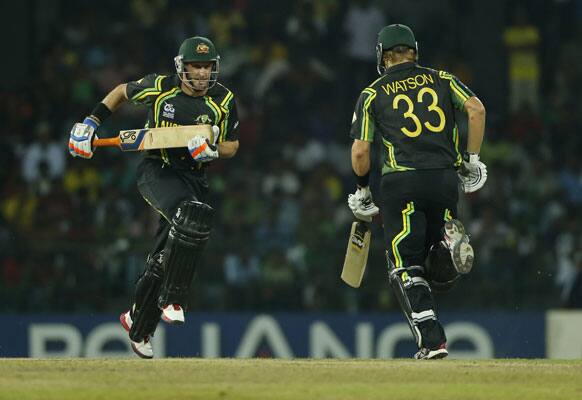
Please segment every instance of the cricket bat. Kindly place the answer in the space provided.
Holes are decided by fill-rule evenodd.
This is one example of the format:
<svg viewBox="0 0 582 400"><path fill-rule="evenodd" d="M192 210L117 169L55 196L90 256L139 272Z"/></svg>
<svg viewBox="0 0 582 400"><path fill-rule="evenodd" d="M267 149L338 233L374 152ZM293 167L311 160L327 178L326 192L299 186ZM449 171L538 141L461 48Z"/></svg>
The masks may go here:
<svg viewBox="0 0 582 400"><path fill-rule="evenodd" d="M345 283L357 289L360 285L366 268L368 256L371 237L371 231L366 222L360 221L353 221L347 247L341 278Z"/></svg>
<svg viewBox="0 0 582 400"><path fill-rule="evenodd" d="M119 132L118 136L111 138L95 138L93 142L93 146L98 147L118 147L123 151L141 151L145 150L186 147L189 140L195 136L203 136L209 139L211 143L214 143L213 133L210 125L189 125L185 126L137 129L133 130L124 130Z"/></svg>

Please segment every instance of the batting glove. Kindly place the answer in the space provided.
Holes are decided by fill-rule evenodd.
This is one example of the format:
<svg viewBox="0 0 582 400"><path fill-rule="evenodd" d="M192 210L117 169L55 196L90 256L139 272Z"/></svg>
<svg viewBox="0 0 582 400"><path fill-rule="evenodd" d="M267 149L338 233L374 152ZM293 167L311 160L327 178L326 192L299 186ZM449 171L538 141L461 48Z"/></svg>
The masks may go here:
<svg viewBox="0 0 582 400"><path fill-rule="evenodd" d="M92 118L88 117L84 119L83 123L75 123L70 132L70 137L68 146L70 154L74 157L79 157L88 159L92 158L93 154L92 140L95 132L99 125L97 121Z"/></svg>
<svg viewBox="0 0 582 400"><path fill-rule="evenodd" d="M478 154L470 153L465 153L463 157L463 162L459 171L458 172L464 192L467 193L471 193L476 191L483 187L487 179L487 169L485 164L480 161Z"/></svg>
<svg viewBox="0 0 582 400"><path fill-rule="evenodd" d="M219 155L217 147L209 142L205 137L201 136L195 136L189 140L188 144L188 148L191 155L194 160L198 162L208 162L217 159Z"/></svg>
<svg viewBox="0 0 582 400"><path fill-rule="evenodd" d="M356 218L363 221L367 222L371 222L373 217L379 213L379 208L373 203L371 192L369 187L362 187L357 189L355 193L348 195L348 205L350 209Z"/></svg>

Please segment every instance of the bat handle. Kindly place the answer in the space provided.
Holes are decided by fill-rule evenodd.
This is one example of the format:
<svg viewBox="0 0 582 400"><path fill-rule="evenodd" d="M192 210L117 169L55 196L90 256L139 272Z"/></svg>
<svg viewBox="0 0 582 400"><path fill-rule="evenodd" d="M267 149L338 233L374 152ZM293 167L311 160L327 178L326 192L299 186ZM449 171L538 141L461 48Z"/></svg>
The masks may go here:
<svg viewBox="0 0 582 400"><path fill-rule="evenodd" d="M216 136L215 133L211 126L212 137L213 145L216 146L218 142L218 139L220 135L220 129L218 129L218 133Z"/></svg>
<svg viewBox="0 0 582 400"><path fill-rule="evenodd" d="M120 143L120 139L117 135L117 137L109 138L95 138L92 143L94 147L119 147L121 142Z"/></svg>

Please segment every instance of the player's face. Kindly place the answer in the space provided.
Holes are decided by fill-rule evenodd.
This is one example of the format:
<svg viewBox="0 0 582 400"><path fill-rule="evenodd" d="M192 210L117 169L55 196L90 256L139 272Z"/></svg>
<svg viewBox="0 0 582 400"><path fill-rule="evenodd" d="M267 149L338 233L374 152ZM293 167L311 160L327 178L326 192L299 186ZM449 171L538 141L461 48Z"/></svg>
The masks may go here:
<svg viewBox="0 0 582 400"><path fill-rule="evenodd" d="M185 79L189 81L193 89L197 91L203 91L208 88L212 70L213 66L213 62L192 62L184 65L185 71Z"/></svg>

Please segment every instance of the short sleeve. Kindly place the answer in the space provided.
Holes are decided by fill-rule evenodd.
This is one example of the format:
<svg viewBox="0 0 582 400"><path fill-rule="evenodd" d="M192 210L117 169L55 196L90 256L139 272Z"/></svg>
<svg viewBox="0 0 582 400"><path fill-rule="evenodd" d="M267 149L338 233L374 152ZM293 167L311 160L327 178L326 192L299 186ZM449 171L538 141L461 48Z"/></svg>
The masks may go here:
<svg viewBox="0 0 582 400"><path fill-rule="evenodd" d="M361 92L354 111L350 133L351 138L370 142L374 141L375 123L372 106L377 92L373 89L368 87Z"/></svg>
<svg viewBox="0 0 582 400"><path fill-rule="evenodd" d="M464 102L471 97L476 95L464 84L455 76L444 71L439 71L439 78L449 81L449 89L454 107L459 110L464 111Z"/></svg>
<svg viewBox="0 0 582 400"><path fill-rule="evenodd" d="M220 134L218 142L231 141L237 141L239 137L237 128L239 124L238 115L234 94L229 90L220 105L224 115L219 125L220 130Z"/></svg>
<svg viewBox="0 0 582 400"><path fill-rule="evenodd" d="M129 100L135 104L143 104L150 105L162 91L162 81L165 77L164 75L150 74L138 80L127 83L126 93Z"/></svg>

